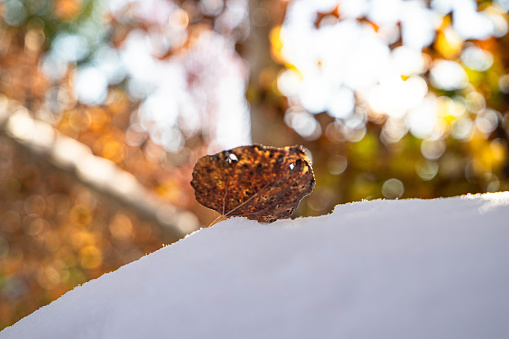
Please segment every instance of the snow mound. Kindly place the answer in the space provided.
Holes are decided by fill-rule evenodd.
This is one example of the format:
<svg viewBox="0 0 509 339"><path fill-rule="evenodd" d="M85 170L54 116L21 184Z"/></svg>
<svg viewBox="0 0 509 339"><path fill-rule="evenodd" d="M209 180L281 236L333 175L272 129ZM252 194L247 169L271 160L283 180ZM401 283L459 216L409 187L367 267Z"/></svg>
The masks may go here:
<svg viewBox="0 0 509 339"><path fill-rule="evenodd" d="M237 217L196 232L182 240L72 290L54 302L0 332L0 338L326 338L508 338L509 332L509 192L429 200L367 201L337 206L331 215L280 221L267 225Z"/></svg>

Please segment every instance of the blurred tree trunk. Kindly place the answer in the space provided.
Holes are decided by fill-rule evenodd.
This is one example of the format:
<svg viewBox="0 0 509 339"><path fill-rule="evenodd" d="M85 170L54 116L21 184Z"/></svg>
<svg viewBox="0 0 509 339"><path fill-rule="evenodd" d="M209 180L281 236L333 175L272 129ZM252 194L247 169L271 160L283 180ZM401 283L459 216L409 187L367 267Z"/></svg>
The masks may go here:
<svg viewBox="0 0 509 339"><path fill-rule="evenodd" d="M158 229L164 237L165 241L172 242L182 238L194 229L183 223L193 220L189 217L181 217L185 215L191 215L191 212L183 211L159 199L143 187L134 176L118 167L112 162L97 156L93 155L89 147L72 138L62 135L49 124L33 119L26 109L16 102L4 98L0 112L0 135L8 138L13 141L16 148L27 155L34 164L65 173L74 183L82 184L97 194L135 212L141 220L145 220ZM79 167L85 163L88 164L84 167ZM193 227L198 227L197 221ZM93 169L93 173L86 172Z"/></svg>
<svg viewBox="0 0 509 339"><path fill-rule="evenodd" d="M280 65L275 62L271 55L271 43L269 38L272 29L282 24L284 17L286 5L283 1L254 0L249 2L250 22L250 33L248 39L241 45L240 52L243 58L250 64L250 78L247 93L247 97L251 107L252 140L256 143L278 146L292 144L291 134L280 132L286 128L281 118L283 101L281 97L276 95L274 89Z"/></svg>

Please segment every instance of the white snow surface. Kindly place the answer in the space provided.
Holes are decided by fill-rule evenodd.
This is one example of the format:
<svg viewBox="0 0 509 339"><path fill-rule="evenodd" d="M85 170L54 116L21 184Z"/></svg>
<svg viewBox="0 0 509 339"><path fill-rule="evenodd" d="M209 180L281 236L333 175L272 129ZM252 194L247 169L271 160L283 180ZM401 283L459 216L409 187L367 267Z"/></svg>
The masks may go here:
<svg viewBox="0 0 509 339"><path fill-rule="evenodd" d="M331 215L278 221L269 225L241 218L233 218L194 233L174 244L165 247L117 270L77 287L60 298L0 332L0 339L50 338L509 338L509 192L427 200L380 200L338 205Z"/></svg>

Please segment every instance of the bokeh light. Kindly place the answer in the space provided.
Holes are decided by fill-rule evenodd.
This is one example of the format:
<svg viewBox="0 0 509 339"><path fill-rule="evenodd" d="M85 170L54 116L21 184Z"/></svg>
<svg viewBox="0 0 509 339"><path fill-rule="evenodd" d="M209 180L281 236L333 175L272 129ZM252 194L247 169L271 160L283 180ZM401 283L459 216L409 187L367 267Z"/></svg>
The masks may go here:
<svg viewBox="0 0 509 339"><path fill-rule="evenodd" d="M385 198L392 199L400 198L404 193L404 187L403 183L399 180L395 178L391 178L384 182L382 186L382 193Z"/></svg>

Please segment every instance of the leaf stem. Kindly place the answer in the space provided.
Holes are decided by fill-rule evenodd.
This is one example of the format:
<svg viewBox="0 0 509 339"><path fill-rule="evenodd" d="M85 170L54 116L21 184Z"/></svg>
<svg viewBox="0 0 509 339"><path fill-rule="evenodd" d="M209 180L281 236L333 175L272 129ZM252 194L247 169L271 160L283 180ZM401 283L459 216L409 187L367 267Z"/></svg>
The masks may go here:
<svg viewBox="0 0 509 339"><path fill-rule="evenodd" d="M210 223L208 227L210 227L223 220L225 220L228 218L223 214L221 215L220 215Z"/></svg>

